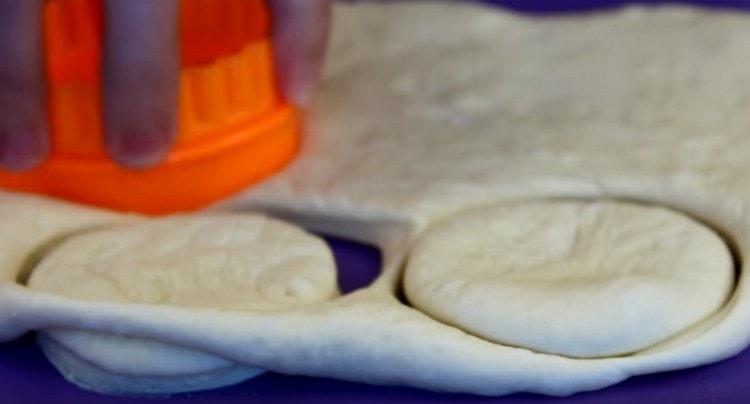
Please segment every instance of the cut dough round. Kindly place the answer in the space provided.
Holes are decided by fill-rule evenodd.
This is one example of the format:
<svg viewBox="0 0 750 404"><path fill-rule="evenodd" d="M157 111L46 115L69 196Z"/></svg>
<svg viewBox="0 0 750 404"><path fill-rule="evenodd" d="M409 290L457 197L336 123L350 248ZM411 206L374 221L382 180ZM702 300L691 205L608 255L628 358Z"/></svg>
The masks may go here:
<svg viewBox="0 0 750 404"><path fill-rule="evenodd" d="M663 208L617 202L541 201L498 205L465 212L432 227L417 243L410 257L404 279L405 293L412 304L437 319L494 342L528 348L541 352L577 357L600 357L632 353L669 338L705 318L720 308L732 291L734 277L732 255L718 234L685 216Z"/></svg>
<svg viewBox="0 0 750 404"><path fill-rule="evenodd" d="M29 285L32 289L88 300L160 304L235 310L265 310L280 309L328 300L337 296L336 269L332 254L323 240L284 222L255 215L197 215L166 218L110 229L91 232L70 238L43 258L31 275Z"/></svg>
<svg viewBox="0 0 750 404"><path fill-rule="evenodd" d="M75 205L52 199L1 190L0 195L0 258L0 287L20 283L25 283L29 275L29 271L43 254L62 240L74 234L114 225L138 221L136 216L126 215ZM18 309L4 301L0 306L0 342L14 339L29 330L18 320ZM3 294L0 290L0 301Z"/></svg>
<svg viewBox="0 0 750 404"><path fill-rule="evenodd" d="M170 394L180 392L191 392L223 387L241 382L263 373L262 369L238 365L212 355L155 341L80 330L67 329L50 332L40 332L37 339L40 346L49 360L67 380L84 388L106 394L147 396ZM112 370L107 366L113 364L129 368L135 365L142 367L136 372L127 372L120 369Z"/></svg>
<svg viewBox="0 0 750 404"><path fill-rule="evenodd" d="M73 236L46 255L32 272L28 285L33 289L88 300L176 305L227 310L276 310L325 301L337 296L336 269L332 254L323 240L289 224L261 216L243 215L181 216L155 220ZM260 374L262 369L238 365L213 355L152 340L74 329L54 329L40 332L39 342L48 358L67 379L87 389L114 394L163 394L203 390L236 383Z"/></svg>

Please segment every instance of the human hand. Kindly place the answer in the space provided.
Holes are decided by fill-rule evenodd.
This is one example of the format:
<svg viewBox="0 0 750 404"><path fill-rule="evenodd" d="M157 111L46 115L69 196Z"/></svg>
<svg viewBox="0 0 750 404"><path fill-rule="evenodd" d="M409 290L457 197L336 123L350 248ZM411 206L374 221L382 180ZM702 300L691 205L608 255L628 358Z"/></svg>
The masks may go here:
<svg viewBox="0 0 750 404"><path fill-rule="evenodd" d="M105 30L103 41L103 110L105 145L112 158L121 165L130 168L147 168L159 163L167 154L176 136L177 96L180 64L178 47L179 39L179 0L104 0ZM44 160L49 151L41 28L43 0L0 0L0 166L10 170L21 171L33 168ZM330 22L330 0L268 0L274 22L273 29L277 74L282 94L292 103L303 107L309 102L320 73Z"/></svg>

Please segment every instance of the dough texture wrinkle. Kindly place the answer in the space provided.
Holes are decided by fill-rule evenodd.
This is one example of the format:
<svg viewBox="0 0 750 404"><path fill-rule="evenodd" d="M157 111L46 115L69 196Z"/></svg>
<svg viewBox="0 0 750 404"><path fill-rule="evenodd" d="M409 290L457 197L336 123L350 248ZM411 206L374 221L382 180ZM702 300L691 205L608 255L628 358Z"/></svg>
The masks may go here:
<svg viewBox="0 0 750 404"><path fill-rule="evenodd" d="M84 299L123 302L170 304L221 309L248 310L279 309L328 300L338 295L335 265L331 252L322 240L290 225L260 215L226 215L181 216L159 219L123 227L95 231L71 238L45 256L32 273L28 286L34 289Z"/></svg>
<svg viewBox="0 0 750 404"><path fill-rule="evenodd" d="M717 234L686 217L662 208L617 202L532 202L502 204L461 213L429 228L412 249L404 279L405 294L413 304L436 318L493 341L549 353L578 357L603 357L633 353L668 338L714 313L724 304L733 288L734 268L730 251Z"/></svg>

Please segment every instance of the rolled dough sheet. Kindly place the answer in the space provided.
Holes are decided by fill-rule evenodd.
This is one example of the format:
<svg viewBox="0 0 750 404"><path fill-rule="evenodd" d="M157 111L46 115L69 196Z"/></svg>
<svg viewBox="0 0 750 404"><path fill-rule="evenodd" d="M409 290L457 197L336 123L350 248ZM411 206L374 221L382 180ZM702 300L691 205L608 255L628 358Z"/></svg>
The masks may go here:
<svg viewBox="0 0 750 404"><path fill-rule="evenodd" d="M670 6L653 9L633 7L618 11L537 20L504 13L475 4L417 1L337 3L331 50L320 95L311 110L302 155L287 170L254 189L219 206L218 210L263 210L313 228L378 245L384 256L382 276L370 287L336 299L276 311L223 309L177 305L88 300L31 290L9 280L0 287L0 334L7 340L29 329L74 329L139 338L210 354L241 366L380 384L399 384L435 390L494 395L523 391L559 395L605 387L633 375L684 368L717 361L739 352L750 343L750 286L742 260L750 250L750 159L750 77L745 72L750 60L750 22L747 16ZM470 208L522 200L540 201L558 198L589 200L632 200L681 212L717 230L738 253L739 276L730 298L719 310L680 333L630 355L588 359L549 354L490 341L403 304L395 297L412 244L434 223ZM15 256L28 255L41 239L24 239ZM10 280L15 278L16 260L0 261ZM120 359L125 353L112 346L106 356ZM113 363L110 374L125 374L127 369ZM18 238L19 231L8 231L1 239Z"/></svg>

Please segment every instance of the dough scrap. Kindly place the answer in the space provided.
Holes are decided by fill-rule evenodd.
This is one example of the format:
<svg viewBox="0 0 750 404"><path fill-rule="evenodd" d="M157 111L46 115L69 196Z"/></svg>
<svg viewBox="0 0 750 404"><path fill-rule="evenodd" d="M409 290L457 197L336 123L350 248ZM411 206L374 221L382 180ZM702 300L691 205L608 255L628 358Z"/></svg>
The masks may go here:
<svg viewBox="0 0 750 404"><path fill-rule="evenodd" d="M405 292L411 303L437 319L492 341L542 352L577 357L601 357L622 355L639 351L674 335L714 313L723 306L733 289L734 266L730 251L718 235L691 219L663 208L618 202L543 201L526 201L490 206L461 213L432 226L420 239L411 251L404 277Z"/></svg>

